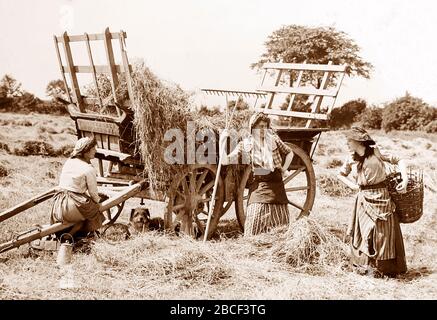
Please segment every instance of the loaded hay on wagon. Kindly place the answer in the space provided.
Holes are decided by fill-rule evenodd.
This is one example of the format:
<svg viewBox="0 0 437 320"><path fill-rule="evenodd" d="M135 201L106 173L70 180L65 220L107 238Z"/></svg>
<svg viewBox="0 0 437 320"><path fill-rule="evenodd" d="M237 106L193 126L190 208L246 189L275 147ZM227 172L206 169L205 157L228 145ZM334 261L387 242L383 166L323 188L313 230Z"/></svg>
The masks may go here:
<svg viewBox="0 0 437 320"><path fill-rule="evenodd" d="M139 154L144 165L144 172L150 181L150 187L154 190L165 190L176 173L183 169L181 165L172 165L165 162L164 155L165 150L171 142L165 140L165 133L172 129L178 129L182 131L185 138L189 135L204 130L212 130L216 137L217 144L220 131L225 128L225 113L208 113L196 111L192 101L192 94L186 92L178 85L168 81L161 80L147 67L143 61L139 61L133 64L133 69L131 73L134 98L131 107L134 114L133 124L135 133L135 146L131 146L134 153ZM247 110L236 110L233 118L230 127L243 135L251 112ZM103 96L104 99L111 96L110 79L102 74L99 78L99 89L109 96ZM122 101L128 98L128 91L125 79L122 77L117 93L117 100ZM189 121L194 123L195 132L187 132L187 125ZM89 85L87 94L96 95L95 90ZM186 152L186 141L184 141L184 151ZM185 153L185 160L188 158Z"/></svg>

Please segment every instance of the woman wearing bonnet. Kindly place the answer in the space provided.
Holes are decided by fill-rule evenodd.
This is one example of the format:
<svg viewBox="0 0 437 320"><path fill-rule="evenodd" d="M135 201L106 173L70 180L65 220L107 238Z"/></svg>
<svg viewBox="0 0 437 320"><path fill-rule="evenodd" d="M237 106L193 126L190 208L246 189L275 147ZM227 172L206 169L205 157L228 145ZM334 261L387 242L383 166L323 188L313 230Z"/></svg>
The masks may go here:
<svg viewBox="0 0 437 320"><path fill-rule="evenodd" d="M244 157L249 160L252 167L253 181L249 188L250 192L248 203L244 228L244 236L255 235L269 230L272 228L289 223L288 201L283 181L283 176L292 161L293 155L292 151L276 134L271 128L270 123L270 119L265 113L256 113L250 118L249 127L251 133L250 137L241 141L238 145L229 155L223 154L221 156L223 165L233 164L237 163L240 156ZM222 146L229 135L228 131L224 130L220 138L220 146ZM286 158L282 166L282 156Z"/></svg>
<svg viewBox="0 0 437 320"><path fill-rule="evenodd" d="M85 137L78 140L70 157L65 163L62 169L59 182L59 191L55 194L51 212L51 223L61 222L64 223L76 223L69 233L73 235L78 231L87 232L91 232L96 230L101 227L104 218L100 210L100 198L98 194L97 186L96 171L91 163L91 159L95 157L97 143L94 138Z"/></svg>
<svg viewBox="0 0 437 320"><path fill-rule="evenodd" d="M391 199L387 186L386 162L399 167L403 181L396 187L398 192L405 193L408 182L407 171L404 161L393 155L380 152L375 142L362 127L353 127L346 135L348 147L351 153L340 170L338 178L354 190L359 190L356 199L347 234L350 238L351 260L353 264L358 270L371 275L376 271L385 275L392 276L406 272L407 269L402 235L398 219L395 213L395 205ZM348 178L352 171L352 179Z"/></svg>

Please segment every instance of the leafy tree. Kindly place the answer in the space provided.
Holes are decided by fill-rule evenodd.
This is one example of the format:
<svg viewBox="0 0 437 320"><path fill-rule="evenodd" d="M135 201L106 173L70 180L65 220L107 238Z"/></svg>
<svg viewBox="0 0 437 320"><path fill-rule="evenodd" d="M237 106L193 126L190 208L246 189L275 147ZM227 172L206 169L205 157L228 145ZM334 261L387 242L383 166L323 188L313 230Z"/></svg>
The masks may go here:
<svg viewBox="0 0 437 320"><path fill-rule="evenodd" d="M208 116L213 116L221 114L220 108L217 106L216 106L209 108L209 107L205 105L201 105L201 106L198 112L199 115Z"/></svg>
<svg viewBox="0 0 437 320"><path fill-rule="evenodd" d="M329 122L329 126L332 128L349 128L356 121L358 116L366 109L366 101L362 99L358 99L356 100L352 100L346 103L342 106L338 108L333 109L331 115Z"/></svg>
<svg viewBox="0 0 437 320"><path fill-rule="evenodd" d="M374 106L367 108L359 115L357 119L361 126L367 129L381 129L382 119L382 115L383 109L375 106Z"/></svg>
<svg viewBox="0 0 437 320"><path fill-rule="evenodd" d="M385 107L382 114L382 128L387 132L393 130L423 130L428 124L434 120L437 120L437 109L431 107L421 99L412 96L407 92L404 97L399 98L388 104Z"/></svg>
<svg viewBox="0 0 437 320"><path fill-rule="evenodd" d="M6 88L5 88L2 86L0 86L0 98L6 98L7 96L7 92Z"/></svg>
<svg viewBox="0 0 437 320"><path fill-rule="evenodd" d="M6 74L0 81L0 91L4 96L9 97L15 97L20 96L24 93L23 92L21 88L21 83L20 83L10 75Z"/></svg>
<svg viewBox="0 0 437 320"><path fill-rule="evenodd" d="M46 88L46 92L47 96L49 96L53 98L59 97L59 96L65 99L67 98L68 93L63 81L59 79L55 80L53 80L49 82Z"/></svg>
<svg viewBox="0 0 437 320"><path fill-rule="evenodd" d="M363 60L359 54L360 48L347 34L332 27L310 27L295 25L289 25L282 27L271 34L265 44L267 51L263 53L259 61L251 65L251 68L260 69L265 62L303 63L326 64L330 61L336 65L348 64L347 74L351 76L361 76L365 78L370 78L370 73L373 68L372 64ZM303 81L318 80L314 74L314 77L303 79Z"/></svg>
<svg viewBox="0 0 437 320"><path fill-rule="evenodd" d="M19 109L32 110L36 108L41 102L41 100L33 95L33 94L26 91L24 91L21 97L17 98L17 106Z"/></svg>
<svg viewBox="0 0 437 320"><path fill-rule="evenodd" d="M249 109L249 107L248 103L241 98L239 98L237 108L236 106L236 111L240 111L244 110ZM228 110L232 111L234 107L236 103L236 101L234 100L230 100L228 103Z"/></svg>

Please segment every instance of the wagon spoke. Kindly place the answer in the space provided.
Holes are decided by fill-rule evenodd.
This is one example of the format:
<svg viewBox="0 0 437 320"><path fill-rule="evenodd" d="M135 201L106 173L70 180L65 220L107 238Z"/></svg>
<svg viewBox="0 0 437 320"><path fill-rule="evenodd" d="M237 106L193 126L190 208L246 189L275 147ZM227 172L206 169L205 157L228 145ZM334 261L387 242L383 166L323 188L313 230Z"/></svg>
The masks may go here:
<svg viewBox="0 0 437 320"><path fill-rule="evenodd" d="M190 193L194 193L196 189L196 185L195 176L197 172L195 169L194 171L189 174L189 180L190 178L189 187Z"/></svg>
<svg viewBox="0 0 437 320"><path fill-rule="evenodd" d="M289 199L288 200L289 204L303 211L304 211L304 208L301 206L295 203Z"/></svg>
<svg viewBox="0 0 437 320"><path fill-rule="evenodd" d="M194 215L194 219L197 226L201 232L203 235L205 231L205 230L197 216L198 215Z"/></svg>
<svg viewBox="0 0 437 320"><path fill-rule="evenodd" d="M298 169L290 175L285 178L283 182L284 182L284 186L286 184L293 179L299 174L305 170L305 167L301 167Z"/></svg>
<svg viewBox="0 0 437 320"><path fill-rule="evenodd" d="M208 173L208 170L205 169L201 174L198 180L197 179L196 189L197 193L199 191Z"/></svg>
<svg viewBox="0 0 437 320"><path fill-rule="evenodd" d="M209 198L204 198L199 200L200 203L203 203L211 201L211 198L213 197L207 197Z"/></svg>
<svg viewBox="0 0 437 320"><path fill-rule="evenodd" d="M186 198L186 196L178 190L176 190L176 193L185 200Z"/></svg>
<svg viewBox="0 0 437 320"><path fill-rule="evenodd" d="M309 186L302 186L298 187L295 187L285 188L286 193L287 192L291 192L304 190L308 190L309 188Z"/></svg>
<svg viewBox="0 0 437 320"><path fill-rule="evenodd" d="M214 186L214 181L210 181L210 182L200 189L199 194L201 195L205 193Z"/></svg>
<svg viewBox="0 0 437 320"><path fill-rule="evenodd" d="M183 191L188 192L189 190L188 191L188 186L186 178L186 177L185 175L182 179L182 183Z"/></svg>
<svg viewBox="0 0 437 320"><path fill-rule="evenodd" d="M172 209L173 211L177 211L182 209L183 207L184 209L185 204L183 203L181 204L175 205Z"/></svg>

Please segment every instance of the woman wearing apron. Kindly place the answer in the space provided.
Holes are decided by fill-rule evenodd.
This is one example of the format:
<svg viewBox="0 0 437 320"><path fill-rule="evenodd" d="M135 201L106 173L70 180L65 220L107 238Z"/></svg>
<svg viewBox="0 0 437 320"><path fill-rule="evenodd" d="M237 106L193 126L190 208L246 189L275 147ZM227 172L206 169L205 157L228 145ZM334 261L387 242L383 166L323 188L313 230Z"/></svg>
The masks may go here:
<svg viewBox="0 0 437 320"><path fill-rule="evenodd" d="M403 181L397 186L397 190L402 193L406 191L408 180L406 166L403 160L388 154L381 154L374 141L364 129L359 127L353 127L347 134L347 141L351 154L345 162L339 173L338 178L350 187L359 191L356 200L347 234L350 238L351 258L353 265L360 271L372 275L375 271L391 276L406 272L407 269L402 235L398 219L395 213L395 205L391 199L387 186L387 178L384 161L399 166ZM347 178L352 171L355 182Z"/></svg>
<svg viewBox="0 0 437 320"><path fill-rule="evenodd" d="M250 196L248 202L246 217L244 228L244 236L254 235L268 231L272 228L290 223L289 221L288 201L283 181L283 176L292 161L293 155L292 151L277 135L271 128L270 124L270 120L266 114L262 113L256 113L251 118L249 122L249 128L251 133L250 137L241 141L238 145L229 155L222 154L222 164L225 165L238 163L239 156L248 158L252 167L253 180L249 187ZM220 145L223 145L229 134L226 130L222 134L220 140ZM283 165L282 157L286 157Z"/></svg>
<svg viewBox="0 0 437 320"><path fill-rule="evenodd" d="M97 143L95 139L85 137L77 141L71 156L65 163L60 176L59 187L59 191L55 194L51 212L51 223L61 222L66 223L76 223L69 233L73 236L77 231L86 232L91 232L96 230L101 227L104 218L99 209L100 207L99 203L100 199L97 189L96 171L92 165L90 160L95 157Z"/></svg>

